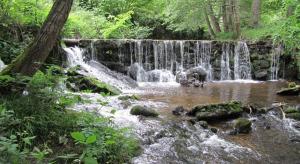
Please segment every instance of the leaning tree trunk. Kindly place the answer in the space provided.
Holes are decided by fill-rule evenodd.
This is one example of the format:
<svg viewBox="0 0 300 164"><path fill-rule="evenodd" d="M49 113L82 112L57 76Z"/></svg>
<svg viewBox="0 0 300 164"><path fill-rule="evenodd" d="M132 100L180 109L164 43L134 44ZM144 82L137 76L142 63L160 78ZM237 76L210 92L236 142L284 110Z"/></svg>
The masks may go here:
<svg viewBox="0 0 300 164"><path fill-rule="evenodd" d="M259 0L253 0L252 5L252 25L253 27L257 27L259 25L260 15L260 7L261 1Z"/></svg>
<svg viewBox="0 0 300 164"><path fill-rule="evenodd" d="M209 1L207 5L208 5L207 7L209 16L212 24L214 28L216 33L222 32L221 31L221 30L218 20L215 15L213 10L211 2Z"/></svg>
<svg viewBox="0 0 300 164"><path fill-rule="evenodd" d="M214 37L216 36L214 31L211 25L208 15L208 13L205 7L203 9L205 18L208 28L209 33L212 38L216 38Z"/></svg>
<svg viewBox="0 0 300 164"><path fill-rule="evenodd" d="M19 73L25 75L31 76L37 71L47 58L50 52L53 48L59 35L59 34L67 20L69 14L74 0L56 0L54 3L52 8L48 16L39 32L31 44L27 48L24 53L18 56L15 61L14 61L5 69L0 74L14 74Z"/></svg>

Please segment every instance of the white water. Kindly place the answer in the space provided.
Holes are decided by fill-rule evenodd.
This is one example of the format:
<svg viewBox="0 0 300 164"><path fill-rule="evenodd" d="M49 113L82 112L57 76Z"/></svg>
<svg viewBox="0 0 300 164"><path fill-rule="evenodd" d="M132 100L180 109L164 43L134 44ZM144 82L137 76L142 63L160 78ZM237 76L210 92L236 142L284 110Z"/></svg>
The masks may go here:
<svg viewBox="0 0 300 164"><path fill-rule="evenodd" d="M230 44L226 43L224 43L222 49L221 66L221 80L229 80L233 79L231 77L232 70L231 72L230 65Z"/></svg>
<svg viewBox="0 0 300 164"><path fill-rule="evenodd" d="M235 48L234 65L234 74L235 80L246 79L252 79L251 74L251 66L250 55L249 50L246 43L244 42L238 42Z"/></svg>
<svg viewBox="0 0 300 164"><path fill-rule="evenodd" d="M2 60L0 58L0 71L4 69L6 66Z"/></svg>
<svg viewBox="0 0 300 164"><path fill-rule="evenodd" d="M250 80L252 79L251 70L251 66L250 53L247 44L244 42L238 42L235 46L233 51L230 47L230 43L225 43L223 44L221 60L221 80L238 80L236 81L245 80ZM230 60L231 62L232 56L234 62L233 67L233 71L231 70L232 66Z"/></svg>
<svg viewBox="0 0 300 164"><path fill-rule="evenodd" d="M204 68L207 72L207 78L209 81L213 80L213 70L210 62L211 52L211 48L212 46L210 41L195 41L195 46L185 45L187 42L178 40L177 41L167 40L161 41L157 40L150 42L139 40L134 40L134 47L130 45L130 51L134 56L135 60L133 59L133 55L131 55L131 64L138 63L140 67L138 72L137 79L139 79L139 82L175 82L175 74L180 71L185 71L192 67L196 67L200 66ZM154 56L153 63L151 63L150 56ZM194 53L190 53L190 49L194 49ZM192 56L194 57L194 61L190 61ZM150 50L153 46L153 51ZM151 51L154 54L150 54Z"/></svg>
<svg viewBox="0 0 300 164"><path fill-rule="evenodd" d="M64 48L64 49L67 53L67 62L69 67L71 67L80 66L81 68L80 73L81 73L85 75L94 77L98 79L103 82L107 83L116 87L122 90L125 89L130 89L133 84L131 83L130 78L122 74L114 72L110 70L106 67L98 62L94 60L89 61L85 62L83 54L84 51L78 47L73 47L75 48Z"/></svg>
<svg viewBox="0 0 300 164"><path fill-rule="evenodd" d="M283 49L282 46L277 46L279 47L273 48L273 51L271 55L271 64L270 71L271 73L270 80L278 80L278 73L280 65L280 57L283 53Z"/></svg>

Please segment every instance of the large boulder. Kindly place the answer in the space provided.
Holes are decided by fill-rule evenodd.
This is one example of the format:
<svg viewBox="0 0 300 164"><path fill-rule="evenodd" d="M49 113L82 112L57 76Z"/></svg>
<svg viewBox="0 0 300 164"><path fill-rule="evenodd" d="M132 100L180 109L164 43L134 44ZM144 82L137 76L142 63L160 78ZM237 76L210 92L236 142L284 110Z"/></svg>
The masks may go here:
<svg viewBox="0 0 300 164"><path fill-rule="evenodd" d="M83 75L76 75L78 76L74 76L68 77L67 82L67 86L70 90L75 91L90 91L93 93L102 93L110 95L118 95L122 92L120 90L110 85L100 81L98 79L91 77L87 77Z"/></svg>
<svg viewBox="0 0 300 164"><path fill-rule="evenodd" d="M268 76L268 71L266 70L259 70L254 73L255 77L255 79L260 80L267 80Z"/></svg>
<svg viewBox="0 0 300 164"><path fill-rule="evenodd" d="M236 120L235 119L234 128L237 133L249 133L251 130L251 126L252 124L250 120L244 118L240 118Z"/></svg>
<svg viewBox="0 0 300 164"><path fill-rule="evenodd" d="M204 68L199 66L200 67L195 67L190 69L186 71L186 75L188 80L194 78L197 80L198 80L202 82L206 80L207 73L205 69Z"/></svg>
<svg viewBox="0 0 300 164"><path fill-rule="evenodd" d="M204 105L199 105L192 108L192 110L187 113L187 115L192 116L196 116L197 120L211 121L216 121L224 119L235 118L239 117L242 113L243 111L242 104L239 102L234 101L232 102L216 104Z"/></svg>
<svg viewBox="0 0 300 164"><path fill-rule="evenodd" d="M154 110L144 106L137 105L137 106L132 107L131 112L130 110L130 114L135 115L139 115L147 117L157 117L159 114Z"/></svg>
<svg viewBox="0 0 300 164"><path fill-rule="evenodd" d="M284 88L277 92L278 95L286 96L299 95L300 93L300 85L296 85L298 86L288 88Z"/></svg>
<svg viewBox="0 0 300 164"><path fill-rule="evenodd" d="M288 118L294 119L300 121L300 110L297 108L299 107L293 108L294 107L290 107L288 108L284 111L286 115L287 119Z"/></svg>

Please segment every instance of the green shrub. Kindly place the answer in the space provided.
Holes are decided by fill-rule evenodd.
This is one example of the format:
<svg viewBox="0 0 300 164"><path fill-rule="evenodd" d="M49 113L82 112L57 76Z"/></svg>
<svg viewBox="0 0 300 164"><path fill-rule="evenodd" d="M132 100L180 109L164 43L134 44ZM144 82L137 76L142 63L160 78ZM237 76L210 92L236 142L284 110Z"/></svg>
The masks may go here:
<svg viewBox="0 0 300 164"><path fill-rule="evenodd" d="M115 126L110 119L103 118L95 114L83 113L65 109L69 106L82 101L81 97L68 94L65 93L57 87L61 81L62 77L57 67L51 67L44 73L40 71L28 80L26 87L22 93L11 94L0 97L0 163L33 163L31 162L44 163L49 161L60 162L68 162L74 159L81 159L88 163L96 160L100 163L123 163L128 162L134 156L138 149L138 143L127 129L121 129ZM11 82L15 82L17 78L6 76L1 76L2 81ZM73 137L78 144L74 146L74 142L70 139ZM81 135L81 140L77 136Z"/></svg>

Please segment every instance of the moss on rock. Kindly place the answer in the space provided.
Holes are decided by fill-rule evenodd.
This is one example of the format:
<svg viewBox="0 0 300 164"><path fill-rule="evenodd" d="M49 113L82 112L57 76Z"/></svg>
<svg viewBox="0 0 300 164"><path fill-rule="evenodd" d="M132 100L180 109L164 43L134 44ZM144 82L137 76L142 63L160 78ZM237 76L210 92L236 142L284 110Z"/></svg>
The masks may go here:
<svg viewBox="0 0 300 164"><path fill-rule="evenodd" d="M67 81L70 83L74 83L76 85L72 87L72 85L66 85L73 91L83 91L88 90L92 92L93 93L103 93L113 95L118 95L122 92L120 90L110 85L100 81L98 79L91 77L86 77L82 75L76 75L78 76L70 77L69 77Z"/></svg>
<svg viewBox="0 0 300 164"><path fill-rule="evenodd" d="M188 111L188 115L193 116L197 116L195 117L199 120L203 120L208 121L221 119L234 118L238 117L242 114L243 110L241 102L233 101L232 102L216 104L204 105L195 106L189 113Z"/></svg>
<svg viewBox="0 0 300 164"><path fill-rule="evenodd" d="M297 113L290 113L286 114L286 117L289 118L294 119L300 121L300 112L295 112Z"/></svg>
<svg viewBox="0 0 300 164"><path fill-rule="evenodd" d="M289 88L284 88L277 92L278 95L286 96L299 95L300 93L300 85L297 85L297 86Z"/></svg>
<svg viewBox="0 0 300 164"><path fill-rule="evenodd" d="M136 95L123 95L125 96L121 96L117 98L122 101L133 100L140 100L140 97Z"/></svg>
<svg viewBox="0 0 300 164"><path fill-rule="evenodd" d="M252 124L250 120L244 118L240 118L236 120L235 121L234 126L235 130L239 133L249 133L251 130L251 126Z"/></svg>
<svg viewBox="0 0 300 164"><path fill-rule="evenodd" d="M147 117L157 117L159 115L155 110L147 108L148 107L142 106L136 105L138 106L134 106L131 110L130 113L133 115L141 115Z"/></svg>

